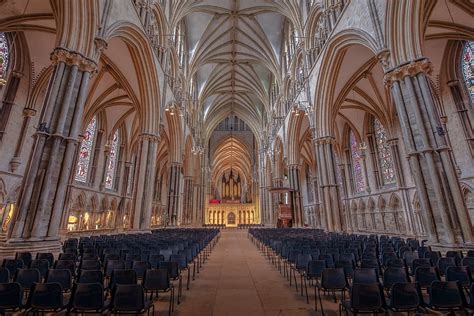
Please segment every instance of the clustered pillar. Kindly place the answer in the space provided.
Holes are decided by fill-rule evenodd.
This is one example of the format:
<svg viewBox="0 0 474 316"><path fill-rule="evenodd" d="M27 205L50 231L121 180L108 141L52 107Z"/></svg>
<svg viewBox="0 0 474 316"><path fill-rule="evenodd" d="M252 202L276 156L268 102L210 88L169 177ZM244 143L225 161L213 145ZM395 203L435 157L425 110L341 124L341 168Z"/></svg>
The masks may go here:
<svg viewBox="0 0 474 316"><path fill-rule="evenodd" d="M319 178L319 186L321 194L322 210L324 219L322 219L322 223L328 231L341 231L342 227L341 218L341 202L340 194L337 182L336 171L336 161L334 151L334 145L335 139L330 136L326 137L321 137L314 140L316 148L316 156L318 164Z"/></svg>
<svg viewBox="0 0 474 316"><path fill-rule="evenodd" d="M168 199L168 225L173 226L177 226L180 220L178 216L179 216L179 207L180 185L181 177L182 163L178 162L173 162L175 163L171 163L170 172L169 192Z"/></svg>
<svg viewBox="0 0 474 316"><path fill-rule="evenodd" d="M425 224L430 241L435 243L439 242L452 244L457 243L472 243L473 238L471 222L462 196L461 189L455 166L446 137L435 106L435 102L427 75L431 70L431 63L426 59L420 59L395 68L386 75L386 82L390 85L399 117L405 146L414 180L418 191Z"/></svg>
<svg viewBox="0 0 474 316"><path fill-rule="evenodd" d="M302 207L301 189L300 182L300 166L296 164L292 165L288 165L288 176L289 184L290 188L294 190L292 197L293 212L294 226L298 227L302 227L304 222Z"/></svg>
<svg viewBox="0 0 474 316"><path fill-rule="evenodd" d="M72 174L76 150L90 78L96 67L96 63L78 53L61 48L56 48L51 57L54 64L54 70L46 96L43 115L36 133L33 148L21 190L18 208L15 216L14 225L9 233L8 244L14 244L20 242L31 248L35 246L23 242L50 242L49 247L53 251L60 246L58 234L63 210L65 209L66 193ZM49 246L42 243L42 250Z"/></svg>
<svg viewBox="0 0 474 316"><path fill-rule="evenodd" d="M140 134L140 155L137 161L137 165L135 169L135 178L139 180L135 183L133 216L130 229L135 230L147 230L150 228L151 214L153 198L153 190L148 189L153 187L156 164L156 156L159 140L158 136L146 133Z"/></svg>

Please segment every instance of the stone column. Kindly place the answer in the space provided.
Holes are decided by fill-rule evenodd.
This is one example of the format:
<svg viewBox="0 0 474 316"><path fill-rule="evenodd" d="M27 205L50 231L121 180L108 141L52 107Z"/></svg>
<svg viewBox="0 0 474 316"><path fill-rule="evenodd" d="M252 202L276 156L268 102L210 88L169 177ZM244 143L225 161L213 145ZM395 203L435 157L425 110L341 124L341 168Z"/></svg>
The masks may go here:
<svg viewBox="0 0 474 316"><path fill-rule="evenodd" d="M342 227L341 224L341 212L342 214L340 199L340 192L337 184L336 169L336 158L334 152L334 145L335 139L330 136L326 137L322 137L314 140L316 148L316 157L319 173L322 208L326 219L325 228L329 231L341 231Z"/></svg>
<svg viewBox="0 0 474 316"><path fill-rule="evenodd" d="M194 177L190 176L185 176L184 179L184 194L183 215L183 224L191 224L193 221L193 201Z"/></svg>
<svg viewBox="0 0 474 316"><path fill-rule="evenodd" d="M291 164L293 165L288 165L288 176L289 184L290 188L294 190L292 197L293 211L294 227L302 227L304 222L303 215L303 209L302 204L303 206L301 195L300 172L300 166L296 164Z"/></svg>
<svg viewBox="0 0 474 316"><path fill-rule="evenodd" d="M132 212L133 215L131 225L132 230L146 230L150 229L152 207L154 187L154 180L156 164L156 154L159 137L152 134L144 133L140 135L140 143L139 156L136 163L135 177L137 177L135 183L133 211Z"/></svg>
<svg viewBox="0 0 474 316"><path fill-rule="evenodd" d="M388 139L388 144L390 145L392 154L395 172L396 174L397 184L399 188L402 192L402 203L404 211L407 230L407 234L411 235L416 234L420 234L417 231L414 218L414 213L411 201L410 200L409 193L406 187L406 182L402 167L402 163L398 143L398 138Z"/></svg>
<svg viewBox="0 0 474 316"><path fill-rule="evenodd" d="M178 222L179 202L179 192L181 175L182 163L180 162L172 162L170 168L170 173L169 171L170 177L169 187L168 204L168 215L169 221L168 225L173 226L177 226Z"/></svg>
<svg viewBox="0 0 474 316"><path fill-rule="evenodd" d="M29 126L30 121L32 117L36 115L36 110L29 108L24 108L23 113L24 118L23 119L22 125L15 149L15 152L13 157L10 162L10 171L15 172L21 163L21 160L20 160L24 142Z"/></svg>
<svg viewBox="0 0 474 316"><path fill-rule="evenodd" d="M30 247L30 251L35 247L34 242L44 242L35 244L42 249L50 249L54 252L58 250L60 246L58 234L61 219L65 204L66 191L74 169L73 163L76 150L91 73L96 70L96 64L80 54L57 48L52 55L52 59L55 66L45 100L44 111L37 131L27 170L23 180L17 211L15 215L14 225L9 233L8 243L13 245L21 242L21 246Z"/></svg>
<svg viewBox="0 0 474 316"><path fill-rule="evenodd" d="M445 244L466 243L473 243L472 226L462 194L453 159L445 137L445 131L442 127L435 105L428 78L431 68L431 63L426 59L420 59L415 61L402 65L388 72L385 79L391 88L400 121L404 142L409 159L411 169L419 195L426 228L431 242L435 243L440 242Z"/></svg>

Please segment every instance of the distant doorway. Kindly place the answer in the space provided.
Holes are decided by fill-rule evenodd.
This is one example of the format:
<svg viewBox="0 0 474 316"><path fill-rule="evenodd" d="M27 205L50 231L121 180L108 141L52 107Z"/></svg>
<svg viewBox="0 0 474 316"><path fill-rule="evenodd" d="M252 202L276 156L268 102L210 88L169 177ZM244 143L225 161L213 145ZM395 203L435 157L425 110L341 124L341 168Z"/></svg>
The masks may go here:
<svg viewBox="0 0 474 316"><path fill-rule="evenodd" d="M236 225L236 216L234 212L230 212L227 217L227 224L230 225Z"/></svg>

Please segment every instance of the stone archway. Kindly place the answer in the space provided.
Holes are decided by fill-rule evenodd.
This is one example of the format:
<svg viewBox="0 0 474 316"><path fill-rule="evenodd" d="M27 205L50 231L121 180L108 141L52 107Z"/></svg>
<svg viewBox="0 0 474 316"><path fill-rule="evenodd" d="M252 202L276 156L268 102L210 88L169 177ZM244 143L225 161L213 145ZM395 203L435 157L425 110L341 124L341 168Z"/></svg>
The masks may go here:
<svg viewBox="0 0 474 316"><path fill-rule="evenodd" d="M229 214L228 212L227 219L227 226L236 226L236 214L234 212L230 212Z"/></svg>

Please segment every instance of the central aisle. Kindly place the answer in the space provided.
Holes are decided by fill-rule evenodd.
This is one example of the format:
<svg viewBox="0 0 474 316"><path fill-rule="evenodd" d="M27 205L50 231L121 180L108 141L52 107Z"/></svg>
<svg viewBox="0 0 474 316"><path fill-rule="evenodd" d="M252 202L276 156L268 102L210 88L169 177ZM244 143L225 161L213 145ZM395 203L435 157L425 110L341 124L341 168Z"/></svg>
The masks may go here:
<svg viewBox="0 0 474 316"><path fill-rule="evenodd" d="M297 294L294 287L290 289L289 284L251 242L248 238L246 230L232 229L221 230L221 237L216 247L201 271L196 277L196 281L192 282L190 291L183 290L183 297L182 304L177 306L176 315L213 315L217 316L236 315L250 316L257 315L316 315L313 309L314 301L307 305L305 299ZM314 290L310 289L310 294L314 294Z"/></svg>

